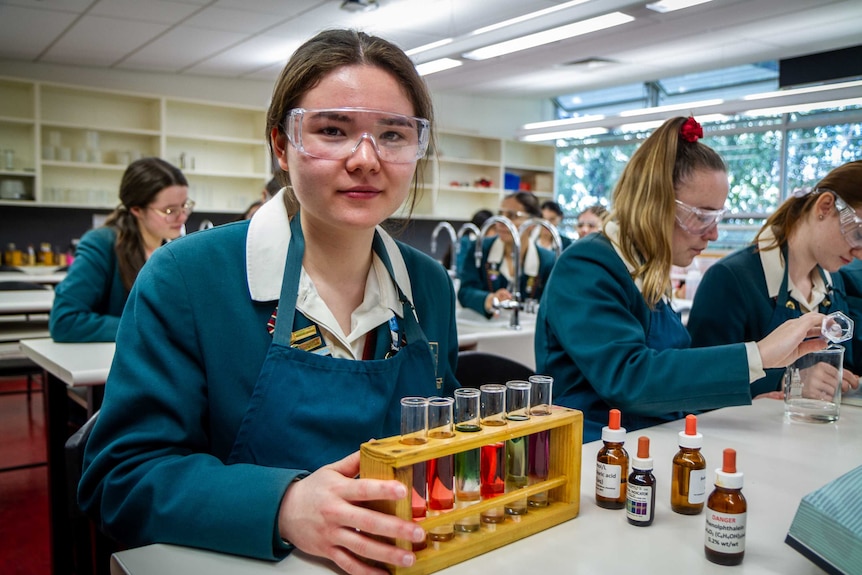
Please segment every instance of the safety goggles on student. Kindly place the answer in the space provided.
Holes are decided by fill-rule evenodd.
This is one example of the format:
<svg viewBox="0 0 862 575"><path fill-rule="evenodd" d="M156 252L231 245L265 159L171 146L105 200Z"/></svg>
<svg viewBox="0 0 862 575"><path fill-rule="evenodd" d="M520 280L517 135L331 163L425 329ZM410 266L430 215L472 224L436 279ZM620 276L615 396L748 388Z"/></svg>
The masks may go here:
<svg viewBox="0 0 862 575"><path fill-rule="evenodd" d="M191 200L187 200L184 204L178 207L168 207L163 210L153 207L149 208L161 215L169 223L175 223L183 215L187 216L191 214L195 206L195 202Z"/></svg>
<svg viewBox="0 0 862 575"><path fill-rule="evenodd" d="M852 249L862 248L862 219L856 214L855 210L851 207L833 191L829 190L821 190L824 191L829 191L835 196L835 206L839 213L840 229L843 236Z"/></svg>
<svg viewBox="0 0 862 575"><path fill-rule="evenodd" d="M497 215L500 216L505 217L511 220L518 219L522 219L530 217L529 212L506 210L501 209L497 211Z"/></svg>
<svg viewBox="0 0 862 575"><path fill-rule="evenodd" d="M355 153L364 140L370 142L381 161L393 163L411 163L423 157L427 149L430 132L430 123L427 119L363 108L346 108L314 109L294 108L287 114L285 130L290 143L301 153L315 158L331 160L342 160Z"/></svg>
<svg viewBox="0 0 862 575"><path fill-rule="evenodd" d="M692 235L703 235L719 222L726 212L725 208L714 210L703 209L691 206L677 199L676 202L676 220L681 229Z"/></svg>

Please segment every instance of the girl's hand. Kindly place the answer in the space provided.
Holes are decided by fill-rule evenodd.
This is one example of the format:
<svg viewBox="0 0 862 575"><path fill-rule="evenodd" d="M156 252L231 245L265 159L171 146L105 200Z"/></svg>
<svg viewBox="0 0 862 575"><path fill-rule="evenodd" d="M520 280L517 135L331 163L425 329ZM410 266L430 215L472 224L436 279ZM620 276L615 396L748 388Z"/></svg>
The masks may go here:
<svg viewBox="0 0 862 575"><path fill-rule="evenodd" d="M406 487L396 480L354 479L359 471L359 451L337 462L322 467L304 479L294 483L287 489L279 508L278 523L280 536L304 552L329 559L350 575L386 575L387 571L373 567L362 559L408 567L415 563L415 555L411 552L378 540L371 535L392 539L397 538L418 543L424 541L426 534L422 528L410 521L362 507L362 503L373 500L398 500L407 497Z"/></svg>

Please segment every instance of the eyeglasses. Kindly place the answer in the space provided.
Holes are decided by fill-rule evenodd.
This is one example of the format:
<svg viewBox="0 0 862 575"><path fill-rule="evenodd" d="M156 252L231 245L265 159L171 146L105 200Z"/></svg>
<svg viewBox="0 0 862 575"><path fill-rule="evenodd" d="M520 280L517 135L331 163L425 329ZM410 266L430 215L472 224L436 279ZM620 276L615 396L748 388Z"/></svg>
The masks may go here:
<svg viewBox="0 0 862 575"><path fill-rule="evenodd" d="M578 222L576 226L577 229L585 228L593 230L595 230L599 229L600 225L600 224L592 222L588 222L587 221L583 222Z"/></svg>
<svg viewBox="0 0 862 575"><path fill-rule="evenodd" d="M288 139L297 151L314 158L332 160L343 160L355 153L364 140L369 140L380 160L392 163L409 163L417 161L425 155L430 135L430 122L426 119L362 108L305 109L297 108L290 110L286 120L286 131Z"/></svg>
<svg viewBox="0 0 862 575"><path fill-rule="evenodd" d="M497 213L498 216L502 216L507 218L510 220L527 218L531 216L529 213L522 211L502 210L498 210Z"/></svg>
<svg viewBox="0 0 862 575"><path fill-rule="evenodd" d="M675 218L680 228L690 234L698 236L703 235L719 222L723 217L727 210L724 208L717 210L707 210L691 206L677 199L675 201L677 205Z"/></svg>
<svg viewBox="0 0 862 575"><path fill-rule="evenodd" d="M175 223L182 216L188 216L192 213L195 206L195 202L191 200L187 200L181 207L168 207L163 210L153 207L148 208L163 216L168 223Z"/></svg>
<svg viewBox="0 0 862 575"><path fill-rule="evenodd" d="M832 190L821 190L824 191L829 191L835 196L835 206L839 213L840 229L843 236L852 249L862 248L862 220L851 207Z"/></svg>

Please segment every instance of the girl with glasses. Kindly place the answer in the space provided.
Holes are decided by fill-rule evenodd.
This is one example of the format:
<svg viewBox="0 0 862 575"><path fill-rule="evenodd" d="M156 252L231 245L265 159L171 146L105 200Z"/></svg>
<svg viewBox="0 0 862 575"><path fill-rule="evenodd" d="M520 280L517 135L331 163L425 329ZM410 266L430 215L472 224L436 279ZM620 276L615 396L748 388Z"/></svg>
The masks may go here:
<svg viewBox="0 0 862 575"><path fill-rule="evenodd" d="M385 542L397 538L422 544L426 536L420 525L366 508L367 500L404 500L408 494L400 482L358 478L360 443L400 433L400 399L406 396L451 396L457 384L454 375L457 352L454 291L446 270L429 256L394 239L380 226L404 205L413 206L433 115L430 96L412 61L398 47L378 37L351 30L328 30L307 41L291 56L275 86L267 118L266 135L284 187L250 219L198 232L160 249L139 277L124 313L103 406L87 447L79 498L85 510L100 517L102 528L128 546L161 541L269 560L283 559L293 548L331 560L347 573L383 573L363 561L409 566L416 560L413 552Z"/></svg>
<svg viewBox="0 0 862 575"><path fill-rule="evenodd" d="M516 279L514 275L513 253L515 244L512 235L504 225L498 223L493 226L497 235L482 239L482 257L478 266L473 256L476 244L472 241L467 250L467 255L458 271L460 282L458 300L463 307L471 309L488 318L495 316L494 300L505 301L513 298L514 285L518 286L523 301L527 299L539 300L556 258L554 252L540 247L529 240L529 233L520 239L521 250L520 257L521 277ZM497 215L507 217L517 228L531 218L542 219L542 214L536 196L528 192L516 192L503 198Z"/></svg>
<svg viewBox="0 0 862 575"><path fill-rule="evenodd" d="M49 323L52 338L59 342L115 341L120 317L132 286L145 263L160 245L182 235L185 223L195 204L188 199L188 181L179 169L160 158L150 157L131 162L125 171L119 189L120 204L107 218L104 225L83 235L66 278L57 286Z"/></svg>
<svg viewBox="0 0 862 575"><path fill-rule="evenodd" d="M577 218L577 228L578 238L582 238L601 229L607 214L607 209L600 204L596 204L587 208L580 213Z"/></svg>
<svg viewBox="0 0 862 575"><path fill-rule="evenodd" d="M796 191L767 219L751 245L718 261L707 270L699 285L687 324L695 346L719 345L760 339L787 320L810 311L826 314L836 311L849 312L844 283L838 271L862 254L862 161L855 161L833 169L813 188ZM843 373L844 391L857 388L859 367L853 356L857 344L847 340ZM752 393L779 392L784 369L766 370L766 376L752 384Z"/></svg>
<svg viewBox="0 0 862 575"><path fill-rule="evenodd" d="M818 334L823 315L815 312L787 322L759 341L696 349L690 347L690 336L670 305L671 265L686 267L717 236L716 227L728 194L727 168L716 152L698 141L703 131L693 118L678 117L667 120L633 154L614 190L611 214L602 231L580 239L561 254L547 287L537 317L535 341L537 372L553 376L561 385L555 391L555 402L584 411L584 442L598 440L611 408L621 409L626 429L638 429L682 417L687 412L751 403L754 394L750 384L763 376L763 368L786 366L803 354L826 346L821 340L804 341L807 335Z"/></svg>

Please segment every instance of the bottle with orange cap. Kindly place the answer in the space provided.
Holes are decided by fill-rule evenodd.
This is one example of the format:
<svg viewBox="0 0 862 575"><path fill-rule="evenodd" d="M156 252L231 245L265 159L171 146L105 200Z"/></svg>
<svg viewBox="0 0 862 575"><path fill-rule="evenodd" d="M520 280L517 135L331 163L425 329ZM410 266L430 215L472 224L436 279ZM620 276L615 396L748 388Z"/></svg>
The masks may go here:
<svg viewBox="0 0 862 575"><path fill-rule="evenodd" d="M729 448L724 450L722 468L716 470L715 489L708 497L704 547L706 558L713 563L730 566L740 564L744 558L747 508L747 503L741 491L743 484L743 474L736 469L736 451Z"/></svg>
<svg viewBox="0 0 862 575"><path fill-rule="evenodd" d="M653 468L653 462L649 452L649 438L641 435L638 439L638 448L636 457L632 457L632 471L628 479L626 494L626 515L629 523L636 526L649 526L653 522L655 510L655 497L656 479L652 472Z"/></svg>
<svg viewBox="0 0 862 575"><path fill-rule="evenodd" d="M697 432L697 417L691 414L685 417L685 429L679 433L679 450L674 457L672 462L671 487L671 507L674 512L687 515L696 515L702 511L706 500L706 461L700 451L702 446L703 436Z"/></svg>
<svg viewBox="0 0 862 575"><path fill-rule="evenodd" d="M621 509L625 507L626 495L626 485L629 463L629 455L623 446L626 434L626 430L620 426L621 420L621 412L617 409L611 409L609 413L609 425L604 427L602 431L602 438L604 445L597 454L596 471L596 502L599 507L610 509Z"/></svg>

